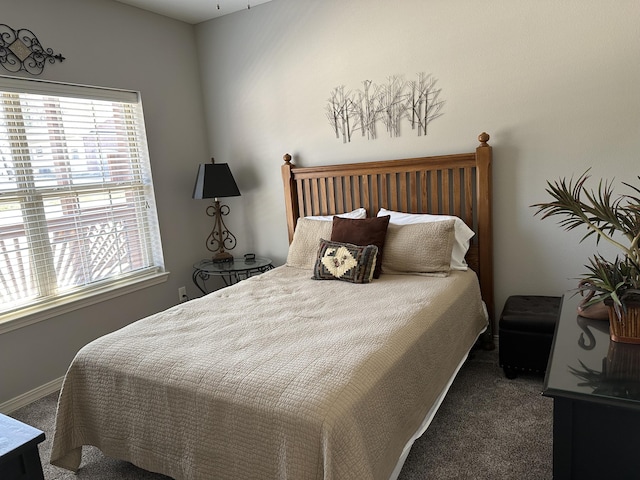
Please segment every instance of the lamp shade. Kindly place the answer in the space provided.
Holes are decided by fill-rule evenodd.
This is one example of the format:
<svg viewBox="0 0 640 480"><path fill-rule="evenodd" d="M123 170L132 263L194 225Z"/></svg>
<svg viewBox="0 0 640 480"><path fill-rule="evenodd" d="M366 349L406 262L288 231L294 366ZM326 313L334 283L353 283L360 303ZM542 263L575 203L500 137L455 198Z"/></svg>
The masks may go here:
<svg viewBox="0 0 640 480"><path fill-rule="evenodd" d="M240 196L241 194L234 179L228 164L224 163L211 163L209 164L200 164L193 193L193 199L201 199L225 197Z"/></svg>

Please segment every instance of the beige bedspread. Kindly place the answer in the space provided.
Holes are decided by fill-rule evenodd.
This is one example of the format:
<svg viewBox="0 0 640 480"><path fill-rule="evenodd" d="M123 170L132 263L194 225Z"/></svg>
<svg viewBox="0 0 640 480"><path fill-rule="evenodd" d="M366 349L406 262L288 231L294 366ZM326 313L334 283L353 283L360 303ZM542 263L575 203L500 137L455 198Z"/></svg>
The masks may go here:
<svg viewBox="0 0 640 480"><path fill-rule="evenodd" d="M387 274L370 284L310 280L310 272L284 266L133 323L82 348L70 366L60 395L51 463L74 471L80 466L82 445L96 445L107 455L129 461L145 469L160 472L177 479L388 479L404 446L486 323L474 272L454 272L447 278Z"/></svg>

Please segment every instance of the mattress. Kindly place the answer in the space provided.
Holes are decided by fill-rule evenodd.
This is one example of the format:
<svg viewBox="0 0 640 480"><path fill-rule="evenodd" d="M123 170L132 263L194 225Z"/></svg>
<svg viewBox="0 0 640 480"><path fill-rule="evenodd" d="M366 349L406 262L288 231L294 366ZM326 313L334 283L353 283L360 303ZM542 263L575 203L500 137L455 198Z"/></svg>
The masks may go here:
<svg viewBox="0 0 640 480"><path fill-rule="evenodd" d="M52 464L75 471L80 467L82 445L96 445L105 455L129 461L140 467L179 479L388 479L403 451L487 322L475 273L455 271L445 278L386 274L369 284L311 280L310 271L284 266L138 321L89 344L79 352L68 369L60 395L51 459Z"/></svg>

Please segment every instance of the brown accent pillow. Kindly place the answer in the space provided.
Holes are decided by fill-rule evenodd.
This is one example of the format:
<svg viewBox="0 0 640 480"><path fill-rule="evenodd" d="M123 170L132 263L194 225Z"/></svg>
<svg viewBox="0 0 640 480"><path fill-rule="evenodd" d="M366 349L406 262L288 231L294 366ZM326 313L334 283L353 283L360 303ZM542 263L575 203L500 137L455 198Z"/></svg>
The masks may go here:
<svg viewBox="0 0 640 480"><path fill-rule="evenodd" d="M334 217L332 226L331 241L345 243L363 246L370 245L374 245L378 247L378 253L373 278L379 278L381 271L383 252L387 229L389 224L390 216L381 216L372 218L358 219L350 219Z"/></svg>

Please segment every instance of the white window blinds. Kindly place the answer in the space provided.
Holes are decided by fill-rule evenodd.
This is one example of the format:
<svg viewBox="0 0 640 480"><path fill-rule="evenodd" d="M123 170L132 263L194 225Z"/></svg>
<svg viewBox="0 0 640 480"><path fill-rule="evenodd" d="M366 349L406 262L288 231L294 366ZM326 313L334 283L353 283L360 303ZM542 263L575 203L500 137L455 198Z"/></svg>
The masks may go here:
<svg viewBox="0 0 640 480"><path fill-rule="evenodd" d="M125 280L163 271L163 261L141 103L137 93L4 77L0 77L0 314L39 304L56 303L59 299Z"/></svg>

